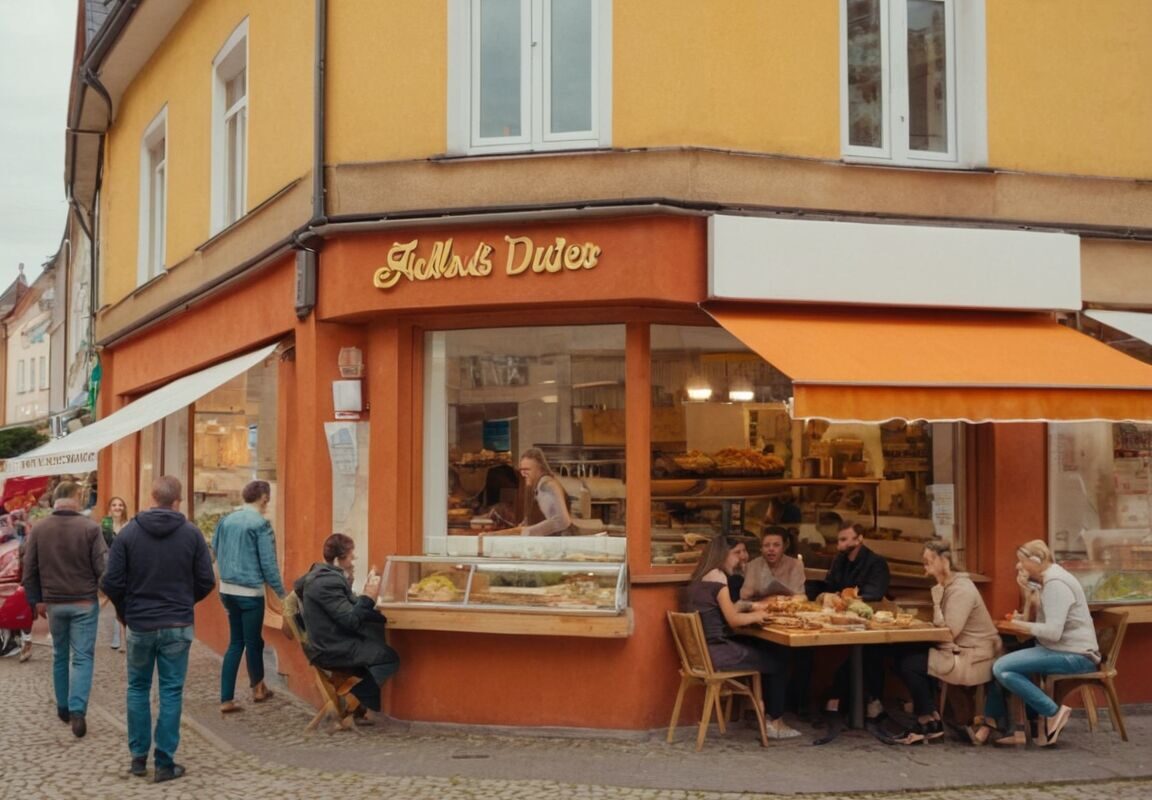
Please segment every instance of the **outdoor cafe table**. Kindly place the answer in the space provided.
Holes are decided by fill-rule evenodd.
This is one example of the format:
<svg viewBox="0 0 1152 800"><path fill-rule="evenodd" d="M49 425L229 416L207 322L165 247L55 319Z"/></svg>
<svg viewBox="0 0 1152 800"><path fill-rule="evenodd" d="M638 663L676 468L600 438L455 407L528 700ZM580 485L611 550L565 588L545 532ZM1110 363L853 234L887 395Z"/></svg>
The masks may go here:
<svg viewBox="0 0 1152 800"><path fill-rule="evenodd" d="M852 703L849 723L854 728L864 728L863 669L863 646L868 645L897 644L921 642L925 643L946 642L952 640L951 630L944 627L936 627L926 622L918 621L907 627L895 626L861 630L809 630L779 627L771 625L755 625L740 628L737 632L742 635L759 638L787 647L812 647L846 645L850 647L850 674Z"/></svg>

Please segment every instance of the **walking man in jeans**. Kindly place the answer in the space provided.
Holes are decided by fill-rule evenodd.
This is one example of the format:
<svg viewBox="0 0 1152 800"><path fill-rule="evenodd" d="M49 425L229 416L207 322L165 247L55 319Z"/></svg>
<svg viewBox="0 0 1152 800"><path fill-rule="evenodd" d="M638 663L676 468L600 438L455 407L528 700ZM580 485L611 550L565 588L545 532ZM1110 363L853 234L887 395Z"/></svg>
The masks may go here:
<svg viewBox="0 0 1152 800"><path fill-rule="evenodd" d="M98 524L81 514L79 501L80 487L73 482L61 482L55 489L53 514L36 523L26 545L23 580L28 603L35 608L37 616L48 618L53 644L53 678L58 718L69 723L75 737L83 737L87 731L86 714L93 673L93 662L99 615L97 586L105 567L107 549Z"/></svg>
<svg viewBox="0 0 1152 800"><path fill-rule="evenodd" d="M179 743L183 691L193 633L194 604L206 597L216 584L205 536L179 512L182 490L179 479L165 475L154 482L151 491L154 507L137 514L114 540L101 588L116 608L118 619L127 626L127 722L132 775L146 776L148 752L153 743L150 697L153 673L158 676L159 709L154 734L155 783L181 778L186 770L173 760Z"/></svg>

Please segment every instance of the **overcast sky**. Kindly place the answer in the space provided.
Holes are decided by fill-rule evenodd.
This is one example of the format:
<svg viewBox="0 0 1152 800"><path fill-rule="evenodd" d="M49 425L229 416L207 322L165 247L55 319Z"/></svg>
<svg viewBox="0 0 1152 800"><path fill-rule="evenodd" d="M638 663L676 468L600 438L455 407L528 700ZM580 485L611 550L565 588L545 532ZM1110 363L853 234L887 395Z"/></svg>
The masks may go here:
<svg viewBox="0 0 1152 800"><path fill-rule="evenodd" d="M0 0L0 292L17 277L17 265L23 261L29 284L40 273L41 265L58 250L63 236L68 208L64 193L63 174L67 100L78 5L77 0Z"/></svg>

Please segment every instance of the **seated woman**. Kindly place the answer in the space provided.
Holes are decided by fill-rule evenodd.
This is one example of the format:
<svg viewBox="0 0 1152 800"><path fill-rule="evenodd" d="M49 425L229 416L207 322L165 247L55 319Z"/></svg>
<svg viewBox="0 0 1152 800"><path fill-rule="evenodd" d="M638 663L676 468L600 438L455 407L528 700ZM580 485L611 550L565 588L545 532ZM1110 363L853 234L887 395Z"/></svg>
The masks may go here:
<svg viewBox="0 0 1152 800"><path fill-rule="evenodd" d="M543 452L538 448L529 448L520 456L519 471L525 483L526 489L532 493L534 501L525 513L525 519L516 527L493 531L489 535L512 535L537 536L570 535L578 532L569 512L565 489L552 470Z"/></svg>
<svg viewBox="0 0 1152 800"><path fill-rule="evenodd" d="M785 650L763 640L735 637L733 628L760 623L766 619L766 612L754 604L750 611L739 611L729 595L728 577L738 564L737 539L717 535L698 563L687 589L686 610L699 612L713 666L719 670L754 670L761 673L763 687L766 694L767 734L769 738L780 739L797 737L801 734L787 725L782 718L787 700L787 654Z"/></svg>
<svg viewBox="0 0 1152 800"><path fill-rule="evenodd" d="M375 607L380 584L379 577L371 572L363 595L356 596L351 589L356 556L354 540L344 534L334 533L325 540L323 547L324 562L314 564L309 572L296 581L294 588L301 601L301 613L308 639L305 650L310 662L319 667L357 672L364 679L351 690L362 704L354 713L358 719L365 719L365 709L380 712L380 691L383 684L399 668L399 655L385 641L384 631L386 619Z"/></svg>
<svg viewBox="0 0 1152 800"><path fill-rule="evenodd" d="M925 573L937 581L931 590L934 608L933 623L939 627L947 627L952 633L953 641L932 646L908 645L899 650L896 659L897 671L910 692L917 721L914 727L893 738L897 744L910 744L938 739L943 736L943 725L935 701L936 679L953 685L974 686L988 683L992 678L992 663L1002 650L999 633L974 583L966 576L953 572L951 549L946 542L930 541L925 544L922 557Z"/></svg>
<svg viewBox="0 0 1152 800"><path fill-rule="evenodd" d="M1099 646L1085 595L1078 580L1054 562L1047 544L1041 540L1033 540L1017 549L1018 577L1021 583L1035 581L1041 583L1040 598L1036 622L1015 619L1011 625L1018 633L1035 637L1037 644L1000 657L993 663L993 674L999 684L1022 699L1026 706L1041 717L1037 736L1040 746L1053 745L1070 717L1071 709L1065 705L1059 705L1031 680L1031 676L1091 672L1100 662ZM1023 736L1011 736L996 743L1023 744ZM985 740L991 732L982 729L975 734Z"/></svg>

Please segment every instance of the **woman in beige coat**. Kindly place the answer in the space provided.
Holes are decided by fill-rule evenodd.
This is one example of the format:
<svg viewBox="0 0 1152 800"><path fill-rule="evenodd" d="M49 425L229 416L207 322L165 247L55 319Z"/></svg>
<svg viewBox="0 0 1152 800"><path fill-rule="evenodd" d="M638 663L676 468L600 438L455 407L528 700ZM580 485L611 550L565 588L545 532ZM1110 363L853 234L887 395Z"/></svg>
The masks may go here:
<svg viewBox="0 0 1152 800"><path fill-rule="evenodd" d="M925 543L922 560L926 574L937 581L931 591L934 608L934 625L949 628L954 641L927 647L911 646L902 650L897 658L897 670L912 696L917 725L892 739L899 744L910 744L942 738L943 727L936 705L936 680L955 685L971 686L984 684L992 680L992 664L1001 651L1001 640L994 623L974 583L965 575L953 572L951 551L947 543L932 541Z"/></svg>

